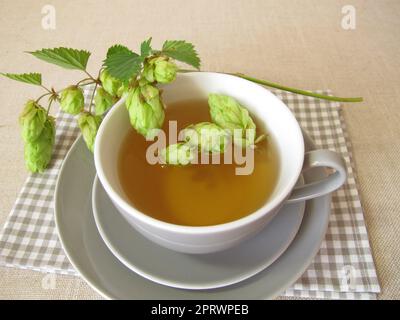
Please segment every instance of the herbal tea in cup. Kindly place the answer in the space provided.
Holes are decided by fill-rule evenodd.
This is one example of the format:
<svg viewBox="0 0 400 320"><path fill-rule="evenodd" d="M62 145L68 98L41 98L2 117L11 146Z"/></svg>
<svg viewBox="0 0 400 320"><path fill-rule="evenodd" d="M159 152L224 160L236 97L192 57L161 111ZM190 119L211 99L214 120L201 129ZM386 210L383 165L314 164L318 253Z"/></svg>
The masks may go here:
<svg viewBox="0 0 400 320"><path fill-rule="evenodd" d="M114 105L104 119L98 131L94 148L94 155L97 174L105 190L117 209L130 225L150 240L160 245L180 252L196 254L210 253L230 248L262 230L288 201L302 201L328 193L340 187L346 179L345 164L340 156L328 150L315 150L304 154L304 142L300 126L288 107L273 94L263 87L235 76L209 72L192 72L178 75L174 81L160 87L165 108L160 103L158 94L154 89L139 85L132 93ZM310 169L318 166L334 168L336 172L325 179L303 187L294 187L303 169ZM239 154L233 151L232 164L226 164L225 159L229 152L229 145L241 146L240 150L254 156L253 167L251 163L252 156L243 158L247 161L242 162ZM225 160L218 164L206 164L198 154L212 153L211 160ZM170 120L176 121L178 139L168 140L176 134L170 134ZM195 133L205 130L206 134L196 138ZM164 135L165 145L158 145ZM152 127L162 131L150 132ZM247 134L255 128L255 135ZM262 140L263 134L267 134L266 139Z"/></svg>
<svg viewBox="0 0 400 320"><path fill-rule="evenodd" d="M119 153L118 166L118 173L122 188L133 206L142 212L156 219L170 223L189 226L207 226L225 223L239 219L260 208L268 199L275 187L278 179L279 165L278 153L272 139L267 138L257 143L252 151L253 156L251 173L240 175L235 171L239 165L233 156L230 162L225 160L222 153L217 155L219 164L212 163L213 158L207 163L190 164L182 166L170 165L150 164L146 156L146 152L153 142L145 139L141 135L131 128L124 139ZM164 124L162 130L167 138L181 131L189 125L197 123L211 122L209 107L206 99L201 100L186 100L168 104L166 108ZM257 128L256 136L260 136L267 133L261 122L254 118ZM174 128L176 122L176 132L172 132Z"/></svg>

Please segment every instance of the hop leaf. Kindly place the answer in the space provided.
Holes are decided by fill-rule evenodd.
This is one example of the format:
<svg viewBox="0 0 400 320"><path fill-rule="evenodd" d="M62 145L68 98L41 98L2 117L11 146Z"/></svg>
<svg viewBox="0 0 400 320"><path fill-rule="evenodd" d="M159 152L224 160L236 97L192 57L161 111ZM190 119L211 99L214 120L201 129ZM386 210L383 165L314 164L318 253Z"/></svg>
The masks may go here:
<svg viewBox="0 0 400 320"><path fill-rule="evenodd" d="M161 150L160 155L163 162L170 165L186 165L191 163L195 158L195 151L188 145L184 143L176 143L178 144L173 144Z"/></svg>
<svg viewBox="0 0 400 320"><path fill-rule="evenodd" d="M52 154L55 138L55 122L53 117L49 116L45 121L43 129L40 134L36 139L32 141L28 141L25 145L24 152L25 161L27 169L32 172L43 172L46 168L50 162Z"/></svg>
<svg viewBox="0 0 400 320"><path fill-rule="evenodd" d="M160 99L159 90L153 86L146 84L141 87L137 87L129 90L125 103L129 114L131 125L141 134L145 137L148 137L151 132L152 134L152 129L159 129L162 125L165 117L163 105Z"/></svg>
<svg viewBox="0 0 400 320"><path fill-rule="evenodd" d="M26 74L28 73L21 74L1 73L0 74L2 74L4 76L14 80L22 82L40 86L42 83L41 73L32 73Z"/></svg>
<svg viewBox="0 0 400 320"><path fill-rule="evenodd" d="M194 45L183 40L168 40L164 42L162 50L162 54L166 55L172 58L177 60L188 64L198 69L200 68L200 59L194 47Z"/></svg>
<svg viewBox="0 0 400 320"><path fill-rule="evenodd" d="M60 106L63 111L73 115L76 115L80 113L84 108L84 96L82 91L79 87L75 86L70 86L62 91L60 95Z"/></svg>
<svg viewBox="0 0 400 320"><path fill-rule="evenodd" d="M109 48L106 55L107 58L114 54L119 53L130 53L131 51L130 49L125 46L117 44Z"/></svg>
<svg viewBox="0 0 400 320"><path fill-rule="evenodd" d="M100 79L102 84L102 86L106 92L113 96L116 96L120 87L122 86L122 82L114 77L110 75L110 74L107 70L103 70L100 75Z"/></svg>
<svg viewBox="0 0 400 320"><path fill-rule="evenodd" d="M20 115L19 120L20 124L22 128L22 137L25 142L31 142L37 139L40 135L44 127L45 123L47 119L47 114L46 110L39 105L33 100L29 100L26 104L24 109Z"/></svg>
<svg viewBox="0 0 400 320"><path fill-rule="evenodd" d="M27 52L38 58L45 61L62 67L67 69L71 69L86 70L87 63L89 58L91 54L89 51L83 50L71 49L73 48L58 47L60 48L47 49L43 49L32 52Z"/></svg>
<svg viewBox="0 0 400 320"><path fill-rule="evenodd" d="M152 52L151 42L152 38L151 37L147 40L142 42L141 45L140 49L141 53L141 56L144 58L150 55Z"/></svg>
<svg viewBox="0 0 400 320"><path fill-rule="evenodd" d="M122 46L115 47L114 45L114 49L109 53L103 63L110 75L120 80L125 81L130 79L133 75L138 73L141 69L143 58L139 55L133 52L127 48Z"/></svg>
<svg viewBox="0 0 400 320"><path fill-rule="evenodd" d="M191 125L184 129L183 134L184 139L189 145L199 147L202 151L206 152L215 153L222 153L225 151L228 144L230 134L225 130L213 123L207 122L202 122L197 124Z"/></svg>
<svg viewBox="0 0 400 320"><path fill-rule="evenodd" d="M248 110L243 107L233 98L225 95L217 94L210 94L208 100L210 111L212 121L221 127L230 131L233 136L234 143L243 146L248 146L254 143L256 126L249 114Z"/></svg>
<svg viewBox="0 0 400 320"><path fill-rule="evenodd" d="M93 152L96 135L102 119L101 116L97 116L90 113L85 112L83 113L82 113L78 119L78 124L85 142L88 148L91 152Z"/></svg>
<svg viewBox="0 0 400 320"><path fill-rule="evenodd" d="M115 100L111 95L102 88L97 88L96 93L94 100L95 106L95 114L97 115L101 115L103 114L114 104Z"/></svg>

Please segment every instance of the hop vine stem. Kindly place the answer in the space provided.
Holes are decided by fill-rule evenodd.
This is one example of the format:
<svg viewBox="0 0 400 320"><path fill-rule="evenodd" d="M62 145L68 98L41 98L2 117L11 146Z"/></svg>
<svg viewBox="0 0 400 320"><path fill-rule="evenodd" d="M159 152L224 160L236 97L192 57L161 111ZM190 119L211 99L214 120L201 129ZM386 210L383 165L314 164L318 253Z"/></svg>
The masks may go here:
<svg viewBox="0 0 400 320"><path fill-rule="evenodd" d="M52 104L55 99L54 100L54 96L51 96L49 99L49 101L47 109L46 114L49 115L50 109Z"/></svg>
<svg viewBox="0 0 400 320"><path fill-rule="evenodd" d="M85 70L83 70L90 79L96 82L98 81L89 73Z"/></svg>
<svg viewBox="0 0 400 320"><path fill-rule="evenodd" d="M44 89L50 94L54 93L49 89L43 85L39 85Z"/></svg>
<svg viewBox="0 0 400 320"><path fill-rule="evenodd" d="M80 84L77 86L81 87L93 84L96 82L93 81L91 81L87 83Z"/></svg>
<svg viewBox="0 0 400 320"><path fill-rule="evenodd" d="M76 85L78 86L81 85L81 86L90 84L94 83L94 80L91 78L87 78L83 79L79 81L78 81ZM87 82L85 81L89 81L88 83L82 84L83 82Z"/></svg>
<svg viewBox="0 0 400 320"><path fill-rule="evenodd" d="M360 97L344 97L330 96L300 89L290 87L279 84L265 80L260 79L252 77L242 73L229 73L221 72L219 73L227 74L239 77L255 83L274 88L294 93L306 96L308 96L320 99L339 102L362 102L364 98ZM195 70L179 69L178 72L186 73L189 72L202 72Z"/></svg>
<svg viewBox="0 0 400 320"><path fill-rule="evenodd" d="M49 99L49 103L47 109L47 114L49 114L50 109L53 102L58 99L58 94L60 93L68 87L64 88L60 90L56 91L52 88L53 89L49 89L43 85L40 85L41 87L47 91L47 92L40 96L35 100L37 104L42 98L43 98L50 95ZM76 86L84 86L89 85L94 83L95 85L94 90L91 97L89 108L89 112L91 112L91 109L93 101L94 96L96 89L100 82L98 79L94 79L86 70L84 72L90 77L86 78L85 78L77 82ZM86 83L84 83L86 81L90 81Z"/></svg>
<svg viewBox="0 0 400 320"><path fill-rule="evenodd" d="M292 92L294 93L312 97L331 101L344 102L360 102L364 101L362 97L342 97L330 96L316 93L304 90L289 87L274 83L269 81L257 79L258 78L251 77L241 73L228 73L234 75L252 82L271 87L286 91Z"/></svg>
<svg viewBox="0 0 400 320"><path fill-rule="evenodd" d="M93 100L98 84L97 81L94 87L93 92L94 93L92 93L90 102L89 107L89 113L91 113L91 111Z"/></svg>
<svg viewBox="0 0 400 320"><path fill-rule="evenodd" d="M48 92L40 96L36 99L36 103L37 103L44 97L52 94L52 92Z"/></svg>

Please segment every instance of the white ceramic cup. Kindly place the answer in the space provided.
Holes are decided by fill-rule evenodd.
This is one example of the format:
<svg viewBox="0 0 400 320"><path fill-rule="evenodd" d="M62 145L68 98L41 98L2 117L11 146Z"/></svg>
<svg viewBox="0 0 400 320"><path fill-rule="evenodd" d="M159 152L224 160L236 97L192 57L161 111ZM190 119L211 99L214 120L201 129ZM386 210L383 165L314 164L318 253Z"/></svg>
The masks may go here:
<svg viewBox="0 0 400 320"><path fill-rule="evenodd" d="M261 86L235 76L208 72L193 72L178 75L175 81L163 87L163 98L167 105L176 101L191 99L207 99L209 93L219 93L234 97L254 115L264 123L267 130L277 145L280 161L280 171L278 181L274 192L262 207L246 216L232 222L212 226L198 227L176 225L155 219L141 212L131 205L121 186L118 176L117 163L120 147L130 127L128 114L123 100L119 101L108 113L100 126L95 143L94 155L97 174L105 190L116 207L130 225L149 239L167 248L182 252L195 254L216 252L233 246L262 230L273 218L285 203L304 200L330 193L340 187L346 181L346 173L344 161L338 154L328 150L315 150L305 154L302 132L298 123L288 107L268 90ZM295 188L302 171L321 166L333 168L335 172L322 181Z"/></svg>

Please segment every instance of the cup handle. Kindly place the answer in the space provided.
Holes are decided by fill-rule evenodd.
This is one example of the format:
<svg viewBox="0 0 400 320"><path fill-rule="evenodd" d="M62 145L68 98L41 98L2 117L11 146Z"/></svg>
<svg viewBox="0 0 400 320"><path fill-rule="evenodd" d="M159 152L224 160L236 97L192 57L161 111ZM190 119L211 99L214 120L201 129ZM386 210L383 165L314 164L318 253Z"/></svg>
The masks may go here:
<svg viewBox="0 0 400 320"><path fill-rule="evenodd" d="M334 169L334 173L321 180L313 182L300 186L294 188L286 203L293 203L306 200L325 195L334 191L343 185L347 178L346 166L343 158L338 154L329 150L313 150L305 154L302 172L315 168L320 167Z"/></svg>

